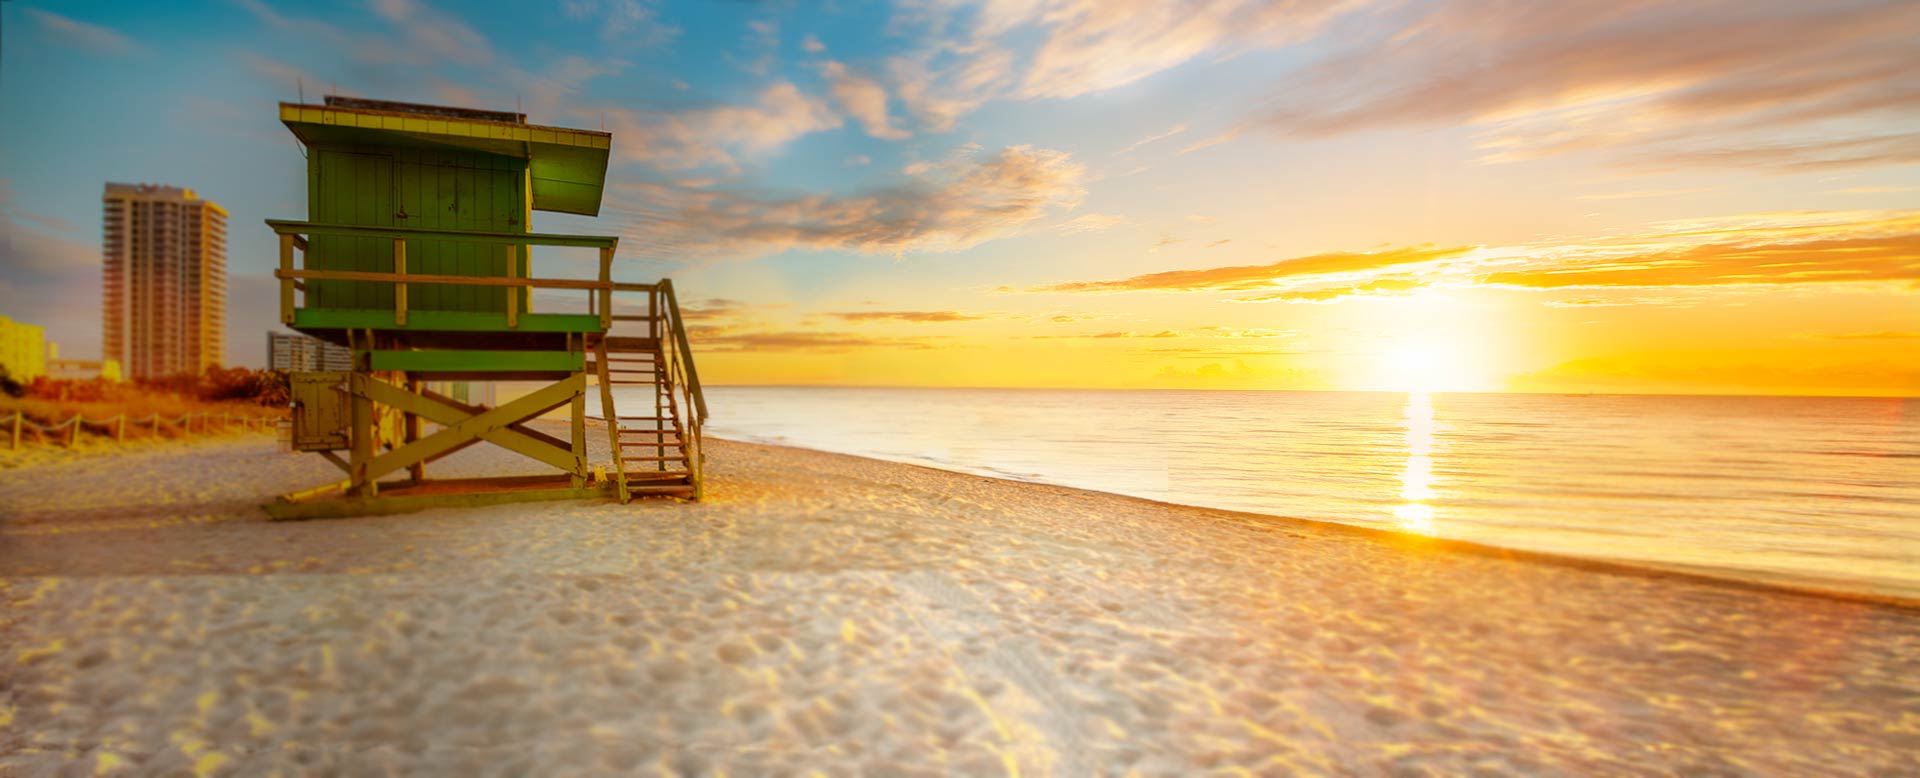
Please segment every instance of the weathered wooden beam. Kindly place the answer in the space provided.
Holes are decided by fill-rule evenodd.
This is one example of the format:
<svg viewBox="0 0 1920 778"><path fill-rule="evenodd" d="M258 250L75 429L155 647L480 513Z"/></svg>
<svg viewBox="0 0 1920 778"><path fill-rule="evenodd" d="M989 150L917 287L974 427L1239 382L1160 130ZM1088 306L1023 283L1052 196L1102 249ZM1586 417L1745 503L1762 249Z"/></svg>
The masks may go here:
<svg viewBox="0 0 1920 778"><path fill-rule="evenodd" d="M408 285L405 280L407 272L406 245L404 239L397 238L393 241L394 273L403 279L395 284L395 325L404 327L407 323L408 293Z"/></svg>
<svg viewBox="0 0 1920 778"><path fill-rule="evenodd" d="M517 328L521 292L518 288L510 287L506 289L506 319L508 328ZM509 244L505 246L506 264L505 276L509 279L515 279L518 275L517 245Z"/></svg>
<svg viewBox="0 0 1920 778"><path fill-rule="evenodd" d="M364 382L356 388L357 397L416 412L446 426L433 434L377 457L366 466L367 479L374 479L475 438L481 438L568 472L573 460L566 450L532 439L508 428L513 424L534 417L570 402L573 395L584 389L584 374L576 373L571 377L550 385L492 410L469 416L380 382Z"/></svg>
<svg viewBox="0 0 1920 778"><path fill-rule="evenodd" d="M480 286L567 289L600 290L605 286L597 280L571 279L546 279L513 277L428 274L401 274L370 271L318 270L297 270L289 268L275 271L274 277L283 279L328 280Z"/></svg>
<svg viewBox="0 0 1920 778"><path fill-rule="evenodd" d="M280 299L281 319L284 324L293 324L295 314L294 281L291 276L281 274L296 272L293 265L296 235L281 234L280 239L280 266L278 276L282 279L280 283Z"/></svg>
<svg viewBox="0 0 1920 778"><path fill-rule="evenodd" d="M619 237L564 234L456 231L421 228L327 224L290 220L269 219L264 222L277 233L285 235L337 235L355 237L425 239L444 241L490 243L512 243L517 245L562 246L600 248L617 246Z"/></svg>
<svg viewBox="0 0 1920 778"><path fill-rule="evenodd" d="M521 351L451 349L447 350L390 350L369 352L371 370L439 372L452 371L481 372L534 372L543 371L576 372L583 369L584 360L582 354L560 351Z"/></svg>

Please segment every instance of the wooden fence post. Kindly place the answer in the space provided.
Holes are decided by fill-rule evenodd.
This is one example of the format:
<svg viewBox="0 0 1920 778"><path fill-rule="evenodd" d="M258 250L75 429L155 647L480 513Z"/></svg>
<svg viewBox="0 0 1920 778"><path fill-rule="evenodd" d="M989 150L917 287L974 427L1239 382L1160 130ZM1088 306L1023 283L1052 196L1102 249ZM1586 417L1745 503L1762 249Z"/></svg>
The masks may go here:
<svg viewBox="0 0 1920 778"><path fill-rule="evenodd" d="M152 415L152 437L157 440L159 438L160 430L160 416L156 410Z"/></svg>
<svg viewBox="0 0 1920 778"><path fill-rule="evenodd" d="M80 416L77 415L69 421L69 435L67 444L67 448L71 449L77 441L77 436L80 425Z"/></svg>
<svg viewBox="0 0 1920 778"><path fill-rule="evenodd" d="M17 410L12 421L11 440L11 449L16 450L20 447L20 443L22 419L23 414Z"/></svg>
<svg viewBox="0 0 1920 778"><path fill-rule="evenodd" d="M117 443L123 443L125 438L126 415L124 412L116 418L116 425L115 438Z"/></svg>

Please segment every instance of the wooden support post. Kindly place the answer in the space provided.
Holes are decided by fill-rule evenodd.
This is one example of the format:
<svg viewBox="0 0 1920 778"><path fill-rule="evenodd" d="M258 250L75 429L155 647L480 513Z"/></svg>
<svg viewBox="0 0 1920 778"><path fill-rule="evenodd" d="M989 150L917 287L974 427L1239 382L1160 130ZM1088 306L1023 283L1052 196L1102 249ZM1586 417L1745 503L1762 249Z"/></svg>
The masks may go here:
<svg viewBox="0 0 1920 778"><path fill-rule="evenodd" d="M407 323L408 299L408 286L406 282L400 281L395 284L395 325L404 327ZM396 237L393 242L394 274L405 277L407 271L406 246L404 238Z"/></svg>
<svg viewBox="0 0 1920 778"><path fill-rule="evenodd" d="M613 247L602 247L600 251L600 267L599 280L604 286L599 290L600 304L600 327L603 332L610 329L612 324L611 271L611 264L614 252Z"/></svg>
<svg viewBox="0 0 1920 778"><path fill-rule="evenodd" d="M20 447L20 442L23 413L16 411L12 420L11 439L11 449L16 450Z"/></svg>
<svg viewBox="0 0 1920 778"><path fill-rule="evenodd" d="M420 438L422 427L421 417L414 413L409 411L404 413L403 444L415 442ZM417 484L424 481L424 472L425 460L409 465L408 470L411 481ZM415 395L420 395L423 387L422 382L411 374L407 374L406 381L408 390Z"/></svg>
<svg viewBox="0 0 1920 778"><path fill-rule="evenodd" d="M295 279L283 277L280 282L280 307L281 319L284 324L293 324L295 315L295 300L294 295ZM280 235L280 269L290 272L294 270L295 235L284 233Z"/></svg>
<svg viewBox="0 0 1920 778"><path fill-rule="evenodd" d="M76 415L69 423L69 434L66 448L71 449L77 441L77 436L80 425L80 416Z"/></svg>
<svg viewBox="0 0 1920 778"><path fill-rule="evenodd" d="M520 296L523 287L513 286L507 286L506 313L506 320L508 328L517 328ZM506 278L513 279L517 277L517 247L513 244L506 244Z"/></svg>
<svg viewBox="0 0 1920 778"><path fill-rule="evenodd" d="M160 428L161 424L160 417L157 411L152 414L152 437L157 440L160 434Z"/></svg>
<svg viewBox="0 0 1920 778"><path fill-rule="evenodd" d="M572 488L581 488L585 486L588 463L586 448L585 413L585 381L583 372L579 388L573 395L571 401L571 452L577 464L570 480Z"/></svg>
<svg viewBox="0 0 1920 778"><path fill-rule="evenodd" d="M367 394L367 383L372 380L368 374L356 371L349 374L350 412L350 446L349 493L355 496L375 496L378 487L367 474L375 453L375 428L373 402Z"/></svg>
<svg viewBox="0 0 1920 778"><path fill-rule="evenodd" d="M116 418L116 424L115 439L117 443L124 442L125 437L126 415L123 413Z"/></svg>

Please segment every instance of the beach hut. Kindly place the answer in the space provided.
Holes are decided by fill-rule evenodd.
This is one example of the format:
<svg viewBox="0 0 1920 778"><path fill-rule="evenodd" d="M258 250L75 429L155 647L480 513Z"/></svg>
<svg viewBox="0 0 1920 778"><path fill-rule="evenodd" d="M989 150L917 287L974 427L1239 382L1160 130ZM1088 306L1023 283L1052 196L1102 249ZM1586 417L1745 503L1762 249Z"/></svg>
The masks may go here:
<svg viewBox="0 0 1920 778"><path fill-rule="evenodd" d="M696 499L702 494L700 431L707 412L672 282L621 283L612 279L618 237L529 232L533 210L598 216L612 141L610 133L528 124L524 114L327 96L322 104L281 103L279 117L305 148L308 220L266 220L279 239L279 309L283 325L351 349L351 370L295 374L293 384L292 447L324 456L346 473L338 483L285 496L267 507L271 516L289 518L392 512L425 507L604 496L669 495ZM431 480L425 467L439 458L479 443L501 446L560 472L528 477ZM489 409L432 390L447 381L532 382L533 390ZM588 421L606 427L613 473L589 466ZM530 421L563 408L571 424L568 440L533 427ZM586 413L589 394L598 394L601 416ZM616 413L615 398L635 407Z"/></svg>

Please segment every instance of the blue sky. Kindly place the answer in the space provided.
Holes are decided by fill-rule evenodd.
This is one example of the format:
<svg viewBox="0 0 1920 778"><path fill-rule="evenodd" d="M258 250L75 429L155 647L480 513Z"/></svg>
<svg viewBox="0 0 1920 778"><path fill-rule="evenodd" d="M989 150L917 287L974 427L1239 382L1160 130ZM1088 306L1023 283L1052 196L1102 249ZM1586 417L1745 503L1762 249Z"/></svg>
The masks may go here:
<svg viewBox="0 0 1920 778"><path fill-rule="evenodd" d="M99 191L107 180L188 186L231 210L232 362L258 365L274 249L261 219L304 217L304 165L273 103L337 93L528 112L532 122L612 130L616 154L601 218L540 217L535 229L622 234L622 272L636 279L670 275L702 308L715 374L734 382L912 383L1313 388L1366 386L1387 354L1437 328L1474 350L1482 389L1528 379L1540 387L1814 391L1820 371L1872 376L1856 389L1896 392L1920 379L1897 365L1920 344L1912 303L1916 265L1899 243L1920 193L1911 40L1920 20L1911 3L1298 2L1017 0L992 4L570 1L552 3L350 2L6 2L0 93L1 314L45 324L70 356L98 353ZM1646 265L1626 247L1733 259L1726 246L1813 246L1814 238L1878 241L1879 265L1841 264L1828 276L1701 270L1621 283L1590 273L1569 287L1566 272ZM1173 288L1128 278L1264 267L1246 279ZM1423 246L1473 249L1413 266L1382 266L1376 253ZM1014 368L962 370L950 350L996 352ZM1694 338L1679 346L1658 337L1676 318ZM1720 373L1682 370L1708 354ZM1326 255L1349 257L1343 264L1287 263ZM1289 333L1236 340L1225 332Z"/></svg>

